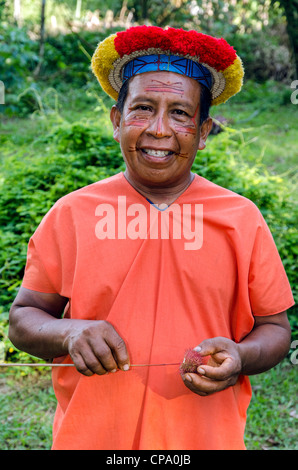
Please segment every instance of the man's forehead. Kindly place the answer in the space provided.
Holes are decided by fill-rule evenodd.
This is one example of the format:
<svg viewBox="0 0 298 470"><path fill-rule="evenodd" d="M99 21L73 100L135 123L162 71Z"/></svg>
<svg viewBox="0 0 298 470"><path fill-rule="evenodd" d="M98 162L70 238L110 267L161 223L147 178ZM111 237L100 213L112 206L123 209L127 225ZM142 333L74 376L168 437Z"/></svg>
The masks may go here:
<svg viewBox="0 0 298 470"><path fill-rule="evenodd" d="M145 91L146 94L168 94L174 97L175 95L180 98L187 98L188 96L195 97L200 94L200 90L201 88L199 83L192 79L183 75L177 74L173 72L166 72L148 72L137 75L131 78L130 81L129 91L131 96L134 96Z"/></svg>

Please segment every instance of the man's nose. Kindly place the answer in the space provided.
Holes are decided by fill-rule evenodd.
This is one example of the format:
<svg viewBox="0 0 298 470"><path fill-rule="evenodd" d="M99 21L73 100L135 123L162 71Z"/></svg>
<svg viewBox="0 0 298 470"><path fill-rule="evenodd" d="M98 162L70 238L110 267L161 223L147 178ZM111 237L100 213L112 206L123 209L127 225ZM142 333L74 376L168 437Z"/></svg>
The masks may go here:
<svg viewBox="0 0 298 470"><path fill-rule="evenodd" d="M170 137L172 136L172 132L169 121L168 116L165 114L167 113L159 112L152 119L146 131L150 134L156 138Z"/></svg>

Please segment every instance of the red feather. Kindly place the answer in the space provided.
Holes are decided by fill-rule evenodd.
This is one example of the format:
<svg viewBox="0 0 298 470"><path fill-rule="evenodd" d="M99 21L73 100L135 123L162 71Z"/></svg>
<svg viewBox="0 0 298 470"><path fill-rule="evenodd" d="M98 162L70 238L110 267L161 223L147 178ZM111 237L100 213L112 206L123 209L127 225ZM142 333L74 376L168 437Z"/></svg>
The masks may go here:
<svg viewBox="0 0 298 470"><path fill-rule="evenodd" d="M184 31L183 29L169 28L166 31L159 27L153 26L139 26L130 28L125 31L118 32L115 38L114 43L116 50L120 56L129 55L133 52L140 50L146 50L149 48L156 48L160 49L184 56L188 54L192 56L200 56L200 63L205 63L219 71L223 70L232 64L236 58L236 51L224 39L220 39L195 31Z"/></svg>

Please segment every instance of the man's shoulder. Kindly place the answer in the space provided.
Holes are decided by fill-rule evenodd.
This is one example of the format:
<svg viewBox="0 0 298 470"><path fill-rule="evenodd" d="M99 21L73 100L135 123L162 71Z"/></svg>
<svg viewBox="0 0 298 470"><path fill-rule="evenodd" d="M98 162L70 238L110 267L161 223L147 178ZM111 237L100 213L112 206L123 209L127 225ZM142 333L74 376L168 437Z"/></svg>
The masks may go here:
<svg viewBox="0 0 298 470"><path fill-rule="evenodd" d="M228 188L219 185L203 177L198 176L195 191L197 200L202 202L205 206L211 210L215 210L238 213L239 211L243 214L249 214L257 216L261 213L255 202L254 202L246 197Z"/></svg>
<svg viewBox="0 0 298 470"><path fill-rule="evenodd" d="M123 173L118 173L116 174L91 184L78 189L63 196L56 202L55 206L71 206L80 202L88 198L98 198L110 196L120 191L123 191L123 187L124 181Z"/></svg>

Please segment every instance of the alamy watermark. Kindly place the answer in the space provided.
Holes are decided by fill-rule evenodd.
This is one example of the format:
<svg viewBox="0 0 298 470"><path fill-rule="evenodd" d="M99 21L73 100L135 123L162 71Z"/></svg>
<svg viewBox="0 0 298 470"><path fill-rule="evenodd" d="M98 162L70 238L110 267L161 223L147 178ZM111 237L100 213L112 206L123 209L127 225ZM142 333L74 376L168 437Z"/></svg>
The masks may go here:
<svg viewBox="0 0 298 470"><path fill-rule="evenodd" d="M127 204L126 196L118 196L117 207L107 203L100 204L96 207L95 216L99 218L95 227L95 234L98 239L129 239L133 240L138 239L175 239L184 240L184 250L198 250L202 247L203 241L203 204L173 204L169 206L165 204L156 205L148 203L147 206L141 203Z"/></svg>
<svg viewBox="0 0 298 470"><path fill-rule="evenodd" d="M5 87L4 82L0 80L0 105L3 104L5 104Z"/></svg>
<svg viewBox="0 0 298 470"><path fill-rule="evenodd" d="M298 80L294 80L291 84L291 88L294 89L293 93L291 95L291 103L296 105L297 103L298 105Z"/></svg>
<svg viewBox="0 0 298 470"><path fill-rule="evenodd" d="M298 340L293 340L291 344L291 349L293 349L295 350L291 353L290 360L292 364L297 365L298 363L298 344Z"/></svg>

